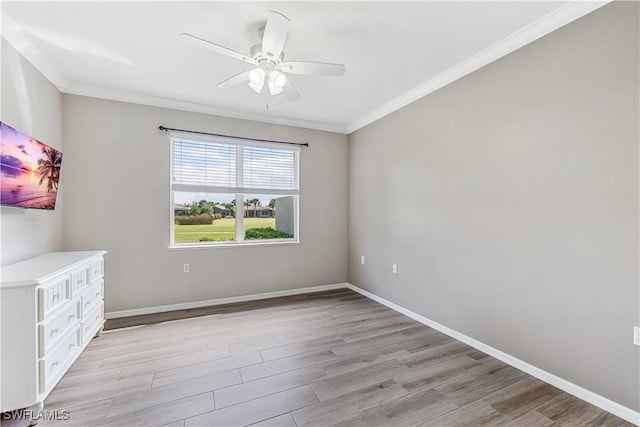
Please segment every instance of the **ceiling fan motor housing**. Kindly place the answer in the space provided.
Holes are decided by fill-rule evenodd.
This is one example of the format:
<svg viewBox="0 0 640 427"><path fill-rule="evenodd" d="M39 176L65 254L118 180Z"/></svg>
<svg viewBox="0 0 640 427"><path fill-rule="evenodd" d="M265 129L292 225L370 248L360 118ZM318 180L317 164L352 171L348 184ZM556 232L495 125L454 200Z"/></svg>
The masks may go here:
<svg viewBox="0 0 640 427"><path fill-rule="evenodd" d="M277 59L270 52L262 53L262 45L255 45L251 47L250 52L251 57L255 60L259 67L267 71L275 69L277 65L283 61L284 57L284 52L282 52Z"/></svg>

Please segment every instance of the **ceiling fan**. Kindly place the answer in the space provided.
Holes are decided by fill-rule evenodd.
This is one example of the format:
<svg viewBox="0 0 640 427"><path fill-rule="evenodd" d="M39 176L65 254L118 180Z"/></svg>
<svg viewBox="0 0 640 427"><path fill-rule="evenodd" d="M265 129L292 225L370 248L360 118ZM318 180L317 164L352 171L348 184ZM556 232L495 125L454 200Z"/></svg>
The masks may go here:
<svg viewBox="0 0 640 427"><path fill-rule="evenodd" d="M181 35L220 54L251 64L254 68L236 75L218 84L217 88L224 88L238 85L246 82L251 89L260 95L263 91L264 87L268 87L269 94L273 96L283 93L289 100L294 101L300 98L300 94L291 81L287 78L286 74L326 76L343 76L345 72L345 65L319 62L297 61L284 62L284 54L283 49L286 41L290 20L278 12L270 11L265 27L257 30L262 39L262 43L251 47L250 54L246 55L191 34L183 33Z"/></svg>

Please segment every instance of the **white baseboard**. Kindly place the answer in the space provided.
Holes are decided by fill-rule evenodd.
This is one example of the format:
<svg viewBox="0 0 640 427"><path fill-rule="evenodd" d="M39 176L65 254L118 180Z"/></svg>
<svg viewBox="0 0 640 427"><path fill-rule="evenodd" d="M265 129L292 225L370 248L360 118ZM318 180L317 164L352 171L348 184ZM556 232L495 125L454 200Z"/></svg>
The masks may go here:
<svg viewBox="0 0 640 427"><path fill-rule="evenodd" d="M348 287L346 283L341 283L337 284L333 284L302 288L253 294L240 296L198 301L192 302L142 308L110 312L105 313L105 319L113 319L117 318L141 315L196 308L226 304L259 300L279 297L296 295L319 292L338 289L344 289Z"/></svg>
<svg viewBox="0 0 640 427"><path fill-rule="evenodd" d="M351 284L347 283L348 288L358 293L384 305L421 323L439 331L455 339L465 343L485 353L535 377L568 393L621 418L636 425L640 425L640 413L617 403L530 364L479 341L416 313L396 304Z"/></svg>

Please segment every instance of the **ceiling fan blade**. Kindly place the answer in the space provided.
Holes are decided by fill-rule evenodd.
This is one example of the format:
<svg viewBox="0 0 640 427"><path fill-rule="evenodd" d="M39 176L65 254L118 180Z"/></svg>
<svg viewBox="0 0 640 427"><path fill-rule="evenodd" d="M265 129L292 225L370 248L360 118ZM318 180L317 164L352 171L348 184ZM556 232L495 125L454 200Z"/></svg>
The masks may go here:
<svg viewBox="0 0 640 427"><path fill-rule="evenodd" d="M262 42L262 53L268 57L275 59L279 58L283 50L287 35L290 20L283 15L274 11L270 11L268 19L264 31Z"/></svg>
<svg viewBox="0 0 640 427"><path fill-rule="evenodd" d="M230 87L244 83L248 81L249 81L249 77L248 77L250 70L238 74L222 82L217 85L218 88L225 88Z"/></svg>
<svg viewBox="0 0 640 427"><path fill-rule="evenodd" d="M202 46L207 47L215 52L235 59L249 63L255 65L255 61L251 57L227 48L216 44L207 40L201 38L187 33L181 33L181 37L182 36Z"/></svg>
<svg viewBox="0 0 640 427"><path fill-rule="evenodd" d="M283 90L284 95L291 101L293 101L297 100L301 98L301 96L291 81L288 78L287 82L284 87Z"/></svg>
<svg viewBox="0 0 640 427"><path fill-rule="evenodd" d="M346 70L345 66L342 64L325 63L317 62L296 61L281 63L278 68L281 71L293 74L326 76L343 76Z"/></svg>

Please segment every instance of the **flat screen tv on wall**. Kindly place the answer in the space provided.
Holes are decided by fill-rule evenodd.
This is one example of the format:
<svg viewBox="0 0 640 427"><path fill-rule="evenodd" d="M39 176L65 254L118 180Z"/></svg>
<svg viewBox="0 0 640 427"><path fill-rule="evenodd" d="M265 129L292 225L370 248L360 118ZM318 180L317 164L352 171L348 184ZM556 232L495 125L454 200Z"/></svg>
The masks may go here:
<svg viewBox="0 0 640 427"><path fill-rule="evenodd" d="M0 122L0 205L5 206L51 210L55 208L63 154L51 147L23 133L4 123Z"/></svg>

